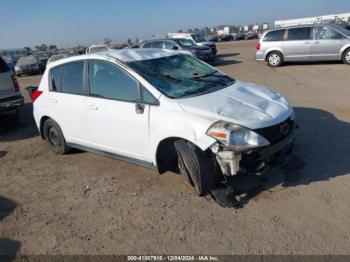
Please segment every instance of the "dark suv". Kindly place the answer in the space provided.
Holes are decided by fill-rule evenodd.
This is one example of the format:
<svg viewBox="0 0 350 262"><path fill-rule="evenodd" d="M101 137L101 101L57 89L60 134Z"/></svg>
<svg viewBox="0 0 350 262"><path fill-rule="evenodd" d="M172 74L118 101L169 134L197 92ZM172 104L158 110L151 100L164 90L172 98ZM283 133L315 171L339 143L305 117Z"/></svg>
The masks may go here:
<svg viewBox="0 0 350 262"><path fill-rule="evenodd" d="M19 85L16 77L12 70L8 66L4 60L0 56L0 114L6 114L11 113L17 121L19 113L19 107L24 104L24 100L22 94L21 96Z"/></svg>
<svg viewBox="0 0 350 262"><path fill-rule="evenodd" d="M178 51L181 53L190 55L204 61L211 61L215 58L210 47L204 46L199 46L194 43L193 40L182 38L177 38L179 39L173 38L175 39L160 39L149 41L143 42L140 47L141 48L159 48L173 50Z"/></svg>

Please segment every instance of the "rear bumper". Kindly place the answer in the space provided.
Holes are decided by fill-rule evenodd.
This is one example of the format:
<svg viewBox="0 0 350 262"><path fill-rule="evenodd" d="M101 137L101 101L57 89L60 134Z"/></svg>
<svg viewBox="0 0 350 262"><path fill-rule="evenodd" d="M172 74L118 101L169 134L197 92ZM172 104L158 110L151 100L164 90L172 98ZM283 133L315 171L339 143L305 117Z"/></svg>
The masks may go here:
<svg viewBox="0 0 350 262"><path fill-rule="evenodd" d="M17 75L22 74L35 74L40 72L40 69L23 69L19 70L15 70L15 72Z"/></svg>
<svg viewBox="0 0 350 262"><path fill-rule="evenodd" d="M11 111L17 109L24 104L24 100L23 96L19 95L11 97L9 97L4 99L0 99L0 113Z"/></svg>
<svg viewBox="0 0 350 262"><path fill-rule="evenodd" d="M201 54L196 56L196 58L197 58L203 61L212 61L214 59L214 55L211 53L209 54Z"/></svg>
<svg viewBox="0 0 350 262"><path fill-rule="evenodd" d="M256 61L265 61L265 56L263 52L257 51L256 54Z"/></svg>

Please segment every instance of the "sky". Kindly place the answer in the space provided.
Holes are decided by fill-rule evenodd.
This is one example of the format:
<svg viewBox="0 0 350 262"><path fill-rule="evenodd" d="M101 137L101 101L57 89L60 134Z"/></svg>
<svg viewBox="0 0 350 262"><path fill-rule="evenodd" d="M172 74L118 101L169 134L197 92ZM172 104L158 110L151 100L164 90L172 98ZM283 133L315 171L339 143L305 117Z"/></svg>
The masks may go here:
<svg viewBox="0 0 350 262"><path fill-rule="evenodd" d="M175 32L180 29L185 30L192 28L212 27L225 24L232 25L261 23L284 19L299 18L329 14L350 12L350 0L230 0L93 0L27 0L23 1L7 0L1 0L0 7L0 48L17 48L27 46L31 47L44 43L48 45L55 44L61 47L66 47L81 44L92 44L103 43L103 39L106 37L116 41L132 38L147 39L155 35L163 35L169 32Z"/></svg>

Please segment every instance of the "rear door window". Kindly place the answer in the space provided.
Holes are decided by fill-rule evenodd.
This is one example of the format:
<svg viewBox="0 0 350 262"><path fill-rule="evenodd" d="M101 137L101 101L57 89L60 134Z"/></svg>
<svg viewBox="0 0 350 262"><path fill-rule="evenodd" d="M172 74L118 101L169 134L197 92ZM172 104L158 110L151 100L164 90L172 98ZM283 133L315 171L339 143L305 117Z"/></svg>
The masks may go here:
<svg viewBox="0 0 350 262"><path fill-rule="evenodd" d="M285 30L278 30L274 31L267 33L264 39L264 41L283 41L284 39Z"/></svg>
<svg viewBox="0 0 350 262"><path fill-rule="evenodd" d="M300 27L302 28L297 28L289 29L288 32L288 40L292 41L303 40L311 40L311 36L312 28L310 27Z"/></svg>
<svg viewBox="0 0 350 262"><path fill-rule="evenodd" d="M84 61L80 61L78 62L74 62L65 64L63 67L62 80L62 92L66 93L84 95L85 93L83 83Z"/></svg>
<svg viewBox="0 0 350 262"><path fill-rule="evenodd" d="M10 70L6 62L0 57L0 73L8 72Z"/></svg>

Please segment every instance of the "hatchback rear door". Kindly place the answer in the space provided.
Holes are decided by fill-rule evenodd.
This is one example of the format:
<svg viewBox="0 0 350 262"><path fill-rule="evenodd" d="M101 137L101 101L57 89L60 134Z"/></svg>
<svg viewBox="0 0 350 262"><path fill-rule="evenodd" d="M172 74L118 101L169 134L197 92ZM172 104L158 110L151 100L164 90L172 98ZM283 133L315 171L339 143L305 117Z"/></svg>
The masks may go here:
<svg viewBox="0 0 350 262"><path fill-rule="evenodd" d="M341 34L337 32L333 29L329 27L320 25L315 27L314 31L315 39L312 43L312 56L313 60L341 60L341 50L348 40Z"/></svg>
<svg viewBox="0 0 350 262"><path fill-rule="evenodd" d="M286 61L307 61L311 60L311 49L312 31L312 27L299 27L297 28L292 28L287 30L287 36L286 41L283 42L284 57Z"/></svg>

